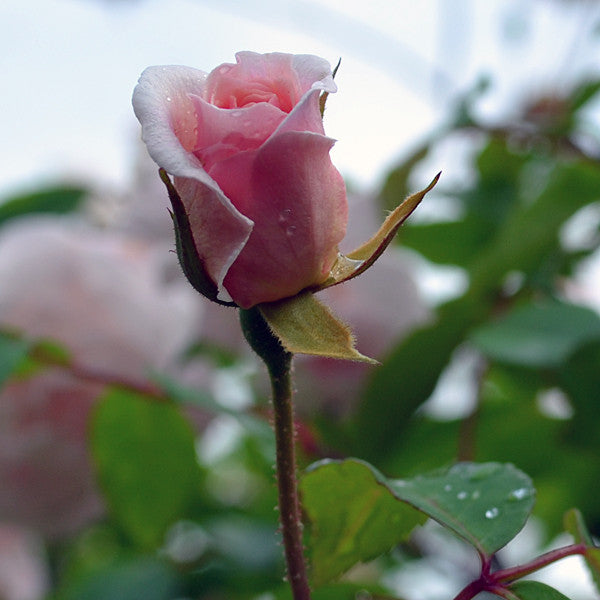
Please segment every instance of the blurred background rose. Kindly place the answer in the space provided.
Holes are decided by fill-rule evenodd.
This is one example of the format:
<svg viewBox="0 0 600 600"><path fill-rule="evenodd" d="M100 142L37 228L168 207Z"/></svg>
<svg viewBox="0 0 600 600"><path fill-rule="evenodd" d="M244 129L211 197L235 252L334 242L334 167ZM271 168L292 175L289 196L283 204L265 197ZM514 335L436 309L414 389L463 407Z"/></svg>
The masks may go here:
<svg viewBox="0 0 600 600"><path fill-rule="evenodd" d="M71 534L102 511L102 504L96 492L87 450L87 432L90 410L108 383L123 381L145 385L151 370L163 370L174 364L189 342L199 311L195 299L183 286L165 284L160 266L163 259L148 245L104 231L78 220L54 218L29 218L5 227L0 233L0 324L3 329L20 331L30 340L48 338L61 344L73 357L75 368L53 367L9 381L0 394L0 520L21 524L53 537Z"/></svg>

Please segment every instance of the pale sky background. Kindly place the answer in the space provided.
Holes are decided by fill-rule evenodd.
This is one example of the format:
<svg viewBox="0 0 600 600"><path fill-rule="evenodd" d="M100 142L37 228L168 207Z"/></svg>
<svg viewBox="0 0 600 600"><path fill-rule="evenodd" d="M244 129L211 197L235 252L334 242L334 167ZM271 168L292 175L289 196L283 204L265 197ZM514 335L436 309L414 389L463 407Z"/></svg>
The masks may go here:
<svg viewBox="0 0 600 600"><path fill-rule="evenodd" d="M334 64L340 56L343 62L337 78L339 92L329 99L325 131L339 141L333 151L334 162L349 179L364 188L377 185L388 167L446 116L456 94L470 87L480 74L491 74L494 85L481 107L490 118L514 107L514 100L547 89L560 89L588 69L598 72L600 64L597 44L590 53L588 31L599 24L599 3L589 0L362 0L3 0L0 4L0 70L2 74L0 110L0 199L44 181L78 178L107 186L124 187L129 184L140 130L131 110L130 95L141 71L150 64L184 64L207 70L231 60L238 49L319 54Z"/></svg>

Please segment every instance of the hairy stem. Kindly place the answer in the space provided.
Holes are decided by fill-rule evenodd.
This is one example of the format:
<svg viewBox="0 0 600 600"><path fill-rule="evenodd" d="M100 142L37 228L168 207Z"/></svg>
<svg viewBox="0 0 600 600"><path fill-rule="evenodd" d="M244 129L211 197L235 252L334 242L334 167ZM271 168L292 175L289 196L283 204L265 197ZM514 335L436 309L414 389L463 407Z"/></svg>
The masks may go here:
<svg viewBox="0 0 600 600"><path fill-rule="evenodd" d="M274 416L274 425L276 441L276 456L278 491L278 498L281 526L286 558L289 581L294 593L294 600L307 600L310 596L303 553L301 516L298 495L295 455L295 431L294 427L290 369L291 361L291 355L288 367L284 372L277 374L270 372L273 394Z"/></svg>
<svg viewBox="0 0 600 600"><path fill-rule="evenodd" d="M295 452L295 431L293 415L291 370L292 354L286 351L271 331L257 308L240 311L240 318L245 337L253 348L266 364L270 375L274 413L274 426L276 442L276 474L278 489L278 502L288 580L292 590L294 600L311 600L303 549L301 515L298 491Z"/></svg>

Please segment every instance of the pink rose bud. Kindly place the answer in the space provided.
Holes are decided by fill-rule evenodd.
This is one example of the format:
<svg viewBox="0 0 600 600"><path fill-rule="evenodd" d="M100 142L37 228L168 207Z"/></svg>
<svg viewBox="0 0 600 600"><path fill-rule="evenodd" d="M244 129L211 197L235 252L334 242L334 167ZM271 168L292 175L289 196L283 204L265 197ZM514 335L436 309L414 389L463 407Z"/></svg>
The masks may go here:
<svg viewBox="0 0 600 600"><path fill-rule="evenodd" d="M347 219L347 204L344 182L328 156L334 141L325 136L319 102L320 95L337 91L329 64L317 56L242 52L236 55L237 64L223 64L207 75L203 71L181 66L150 67L144 71L133 94L133 107L142 127L142 135L153 160L174 178L174 192L179 197L200 267L192 278L207 276L210 282L193 285L211 298L210 287L215 289L214 299L223 302L233 302L243 308L292 296L307 288L319 285L327 279L338 253L338 244L344 236ZM174 202L176 229L181 228ZM178 246L182 244L182 233L178 229ZM190 267L181 262L189 278Z"/></svg>

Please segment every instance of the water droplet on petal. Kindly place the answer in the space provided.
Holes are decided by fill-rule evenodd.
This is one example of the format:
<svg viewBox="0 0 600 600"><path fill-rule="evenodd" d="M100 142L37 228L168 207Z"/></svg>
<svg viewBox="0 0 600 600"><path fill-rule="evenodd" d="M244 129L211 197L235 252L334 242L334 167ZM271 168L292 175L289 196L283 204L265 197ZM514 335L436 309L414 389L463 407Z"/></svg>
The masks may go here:
<svg viewBox="0 0 600 600"><path fill-rule="evenodd" d="M290 219L291 213L291 209L283 209L280 213L278 217L278 223L283 223Z"/></svg>
<svg viewBox="0 0 600 600"><path fill-rule="evenodd" d="M492 519L496 518L499 514L499 510L497 507L493 507L485 511L485 517L488 519Z"/></svg>
<svg viewBox="0 0 600 600"><path fill-rule="evenodd" d="M293 225L292 225L286 228L286 235L289 237L291 237L295 232L297 228Z"/></svg>
<svg viewBox="0 0 600 600"><path fill-rule="evenodd" d="M173 99L169 96L166 97L167 102L171 102L172 100Z"/></svg>

